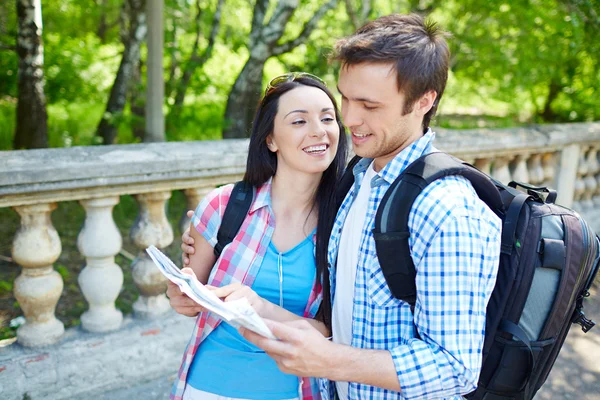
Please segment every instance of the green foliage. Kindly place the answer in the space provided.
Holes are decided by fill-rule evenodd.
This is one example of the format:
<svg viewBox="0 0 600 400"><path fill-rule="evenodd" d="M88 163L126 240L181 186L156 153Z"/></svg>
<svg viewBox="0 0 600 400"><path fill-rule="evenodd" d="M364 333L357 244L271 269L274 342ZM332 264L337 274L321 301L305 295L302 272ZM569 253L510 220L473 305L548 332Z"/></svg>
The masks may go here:
<svg viewBox="0 0 600 400"><path fill-rule="evenodd" d="M440 125L475 127L482 124L517 124L526 122L585 121L600 119L600 0L522 0L514 1L450 0L442 3L432 0L370 0L369 20L388 13L416 11L427 13L452 35L449 40L452 52L451 76L440 110ZM120 34L127 26L122 0L50 0L43 3L43 31L49 142L51 147L98 144L94 132L102 116L124 47ZM197 140L218 138L224 125L223 116L227 96L248 56L248 47L254 1L226 0L223 7L221 25L211 59L191 77L183 108L169 115L174 98L166 98L167 140ZM338 65L330 63L327 58L336 40L354 31L347 3L360 20L364 0L341 1L323 17L307 41L288 53L268 60L264 72L265 79L290 70L304 70L321 76L334 88ZM169 91L178 83L195 41L197 3L200 7L199 54L207 46L217 0L166 0L165 5L165 78ZM1 2L0 7L0 150L10 149L15 128L17 85L17 55L9 47L15 45L17 26L15 2ZM283 42L296 37L324 0L301 0L281 40ZM122 112L113 116L118 126L118 143L137 142L131 126L144 124L139 116L133 115L129 103ZM266 19L272 15L277 2L271 0ZM142 66L142 81L138 89L143 95L145 66ZM474 118L455 118L454 115L470 115ZM147 50L142 46L142 61Z"/></svg>

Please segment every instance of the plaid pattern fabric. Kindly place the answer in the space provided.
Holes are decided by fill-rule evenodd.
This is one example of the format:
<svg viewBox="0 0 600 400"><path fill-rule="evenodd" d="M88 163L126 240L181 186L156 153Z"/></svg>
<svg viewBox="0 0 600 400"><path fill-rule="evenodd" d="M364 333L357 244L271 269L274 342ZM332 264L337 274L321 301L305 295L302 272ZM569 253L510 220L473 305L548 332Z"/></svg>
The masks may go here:
<svg viewBox="0 0 600 400"><path fill-rule="evenodd" d="M499 262L501 221L477 196L472 186L465 178L453 176L441 179L428 186L417 198L410 212L409 221L411 255L416 268L417 301L413 317L409 304L392 297L378 262L372 231L377 208L389 186L407 166L421 156L435 150L432 144L435 135L429 130L424 136L402 151L373 178L367 214L360 245L353 306L352 347L368 349L384 349L389 351L395 365L401 389L400 393L356 383L349 383L349 395L350 399L459 399L461 394L470 393L476 386L481 368L481 352L485 330L486 306L494 286ZM335 295L335 275L337 254L343 224L371 160L363 159L354 168L355 184L346 197L338 213L333 229L328 251L331 273L332 302ZM335 386L329 381L321 379L320 385L323 399L335 399ZM417 338L415 326L421 338Z"/></svg>
<svg viewBox="0 0 600 400"><path fill-rule="evenodd" d="M247 216L242 224L240 231L231 243L225 247L209 277L208 284L215 286L223 286L231 283L240 282L251 287L257 275L275 227L270 202L271 180L257 189L254 201ZM202 200L196 209L192 221L198 232L214 247L218 230L228 201L234 185L226 185L211 192ZM221 320L210 313L202 313L197 317L197 321L185 351L177 379L174 384L170 398L174 400L181 400L186 382L188 370L199 345L218 325ZM316 313L322 299L322 290L320 282L316 280L308 300L304 316L311 319ZM319 399L319 389L315 379L310 378L300 378L303 399Z"/></svg>

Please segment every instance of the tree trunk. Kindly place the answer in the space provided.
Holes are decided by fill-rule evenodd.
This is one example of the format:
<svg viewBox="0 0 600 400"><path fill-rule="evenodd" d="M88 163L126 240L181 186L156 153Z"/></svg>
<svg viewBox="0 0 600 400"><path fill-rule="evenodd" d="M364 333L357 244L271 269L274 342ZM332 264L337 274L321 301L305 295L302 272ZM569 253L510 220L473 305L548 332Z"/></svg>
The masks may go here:
<svg viewBox="0 0 600 400"><path fill-rule="evenodd" d="M290 51L307 40L319 21L325 13L337 4L337 0L331 0L321 6L309 20L304 24L301 33L294 39L278 44L295 9L299 6L297 0L280 0L269 21L264 23L265 14L269 4L269 0L256 0L249 43L250 56L235 83L229 95L224 118L226 127L223 132L223 138L240 138L247 137L255 110L261 95L263 70L264 65L270 56L277 56Z"/></svg>
<svg viewBox="0 0 600 400"><path fill-rule="evenodd" d="M132 116L131 125L133 136L141 142L144 138L145 132L145 91L143 85L142 78L143 62L140 57L137 61L133 71L130 90L130 107Z"/></svg>
<svg viewBox="0 0 600 400"><path fill-rule="evenodd" d="M557 82L553 80L549 86L549 90L544 107L543 111L539 114L545 122L551 122L556 121L557 117L551 107L552 104L562 89L562 86Z"/></svg>
<svg viewBox="0 0 600 400"><path fill-rule="evenodd" d="M41 0L17 0L18 31L17 36L18 74L18 101L16 115L16 126L13 147L17 149L44 148L48 146L46 100L44 93L43 53L42 34Z"/></svg>
<svg viewBox="0 0 600 400"><path fill-rule="evenodd" d="M259 59L251 57L246 63L242 71L237 78L228 98L225 114L225 127L223 134L223 139L249 137L250 127L259 101L261 97L263 70L266 59Z"/></svg>
<svg viewBox="0 0 600 400"><path fill-rule="evenodd" d="M127 92L136 62L140 56L140 48L147 31L145 8L145 0L125 0L128 2L129 22L128 36L125 43L125 47L120 65L111 89L105 112L101 119L97 129L97 135L103 138L103 144L115 144L117 136L117 118L122 112L127 99Z"/></svg>

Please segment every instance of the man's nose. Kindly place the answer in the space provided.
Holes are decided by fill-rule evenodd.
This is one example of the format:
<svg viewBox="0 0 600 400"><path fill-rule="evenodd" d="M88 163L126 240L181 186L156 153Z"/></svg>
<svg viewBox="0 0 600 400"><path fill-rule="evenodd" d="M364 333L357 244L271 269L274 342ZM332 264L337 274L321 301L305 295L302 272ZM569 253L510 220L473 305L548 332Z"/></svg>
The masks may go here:
<svg viewBox="0 0 600 400"><path fill-rule="evenodd" d="M347 103L342 105L342 118L344 125L348 128L357 127L362 125L362 119L356 109L356 108L351 106L351 105Z"/></svg>

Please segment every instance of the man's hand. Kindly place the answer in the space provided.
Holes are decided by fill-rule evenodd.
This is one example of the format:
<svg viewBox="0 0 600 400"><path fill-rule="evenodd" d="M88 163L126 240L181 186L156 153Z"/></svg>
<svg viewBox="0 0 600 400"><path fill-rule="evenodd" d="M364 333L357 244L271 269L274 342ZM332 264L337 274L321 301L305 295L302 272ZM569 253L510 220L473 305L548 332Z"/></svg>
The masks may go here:
<svg viewBox="0 0 600 400"><path fill-rule="evenodd" d="M169 280L166 294L169 299L171 307L178 313L186 316L193 317L197 315L200 312L206 311L203 307L199 305L180 290L179 286ZM190 268L183 268L181 272L193 276L195 272Z"/></svg>
<svg viewBox="0 0 600 400"><path fill-rule="evenodd" d="M245 338L262 349L275 360L279 368L282 372L299 376L324 377L330 378L335 367L333 353L339 345L334 344L325 338L321 333L305 320L292 321L283 323L265 319L267 325L279 340L271 340L246 329L242 329L242 333Z"/></svg>
<svg viewBox="0 0 600 400"><path fill-rule="evenodd" d="M216 288L213 291L218 297L223 299L226 302L236 300L245 297L258 314L262 317L269 314L266 314L271 303L261 297L249 287L240 283L235 283Z"/></svg>
<svg viewBox="0 0 600 400"><path fill-rule="evenodd" d="M189 265L190 262L189 255L193 255L195 252L194 246L195 242L193 238L190 235L190 228L188 227L184 232L182 236L182 241L181 248L183 252L182 257L182 264L184 267ZM193 218L194 212L193 210L188 210L186 214L189 219Z"/></svg>

